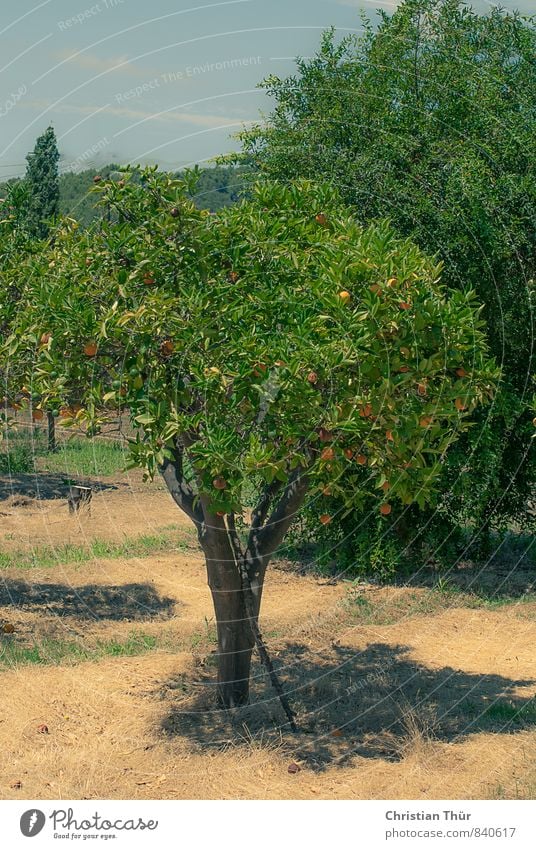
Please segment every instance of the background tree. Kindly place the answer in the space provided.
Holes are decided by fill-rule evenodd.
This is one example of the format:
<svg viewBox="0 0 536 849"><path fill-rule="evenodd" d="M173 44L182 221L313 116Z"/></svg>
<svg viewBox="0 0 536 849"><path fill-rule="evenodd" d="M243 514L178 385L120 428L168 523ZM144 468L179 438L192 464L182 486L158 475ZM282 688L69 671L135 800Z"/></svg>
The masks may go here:
<svg viewBox="0 0 536 849"><path fill-rule="evenodd" d="M449 286L474 288L483 306L491 347L502 368L502 383L493 407L477 417L478 424L460 441L445 465L436 519L430 513L422 519L429 533L439 515L448 519L448 527L439 530L439 539L469 522L479 529L529 520L528 499L536 482L534 452L529 453L532 432L530 404L534 385L534 271L536 263L536 159L534 154L536 83L536 33L534 22L496 8L483 17L456 0L406 0L391 17L382 11L377 29L365 20L365 36L337 41L334 31L327 32L315 58L297 61L297 73L283 80L272 75L262 85L276 104L266 123L244 132L242 162L252 162L264 176L284 183L300 176L333 181L362 223L389 216L398 232L411 236L423 249L440 255L445 265L443 280ZM405 511L404 521L413 532L419 521L414 511Z"/></svg>
<svg viewBox="0 0 536 849"><path fill-rule="evenodd" d="M59 210L59 177L58 168L59 154L54 129L50 127L37 139L33 152L27 155L28 163L25 178L28 195L27 217L28 227L31 234L38 238L42 238L47 235L51 222L57 217Z"/></svg>
<svg viewBox="0 0 536 849"><path fill-rule="evenodd" d="M355 511L364 500L373 500L378 515L388 517L393 502L425 504L432 492L446 449L469 424L468 414L491 394L496 370L487 355L473 294L446 291L439 281L440 268L408 240L398 240L386 223L362 229L332 189L301 182L287 187L269 183L256 186L253 199L210 216L189 201L192 186L149 170L98 186L112 219L90 233L66 221L46 250L23 268L26 294L0 354L13 394L23 383L38 405L52 406L67 424L87 424L93 433L119 408L128 414L136 435L130 442L132 464L144 468L149 476L160 471L176 504L194 521L205 557L217 622L219 699L228 707L248 699L250 659L255 638L262 652L258 618L266 568L307 496L325 500L335 493L344 511ZM327 525L333 517L325 511L320 520Z"/></svg>

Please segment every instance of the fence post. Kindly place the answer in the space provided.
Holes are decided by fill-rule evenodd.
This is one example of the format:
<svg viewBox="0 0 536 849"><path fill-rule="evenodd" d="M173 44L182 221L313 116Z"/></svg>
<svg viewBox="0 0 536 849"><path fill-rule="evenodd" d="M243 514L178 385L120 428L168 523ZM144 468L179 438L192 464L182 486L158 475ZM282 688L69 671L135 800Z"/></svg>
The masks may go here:
<svg viewBox="0 0 536 849"><path fill-rule="evenodd" d="M48 448L48 452L51 453L56 452L55 420L54 416L49 410L47 413L47 428Z"/></svg>

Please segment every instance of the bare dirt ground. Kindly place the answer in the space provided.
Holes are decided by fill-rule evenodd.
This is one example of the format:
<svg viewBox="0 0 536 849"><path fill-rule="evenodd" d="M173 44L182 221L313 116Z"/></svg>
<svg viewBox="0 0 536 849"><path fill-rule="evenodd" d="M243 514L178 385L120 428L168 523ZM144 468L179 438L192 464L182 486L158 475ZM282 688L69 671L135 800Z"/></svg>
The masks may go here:
<svg viewBox="0 0 536 849"><path fill-rule="evenodd" d="M22 495L4 487L0 508L0 552L35 552L37 566L23 569L14 563L0 572L0 625L9 623L14 633L0 634L0 657L10 647L71 640L88 649L111 640L124 641L135 631L156 640L148 653L130 657L105 655L95 660L67 658L55 664L0 666L0 794L1 798L413 798L533 797L536 785L536 679L536 604L524 598L497 607L470 608L462 595L431 596L429 588L360 586L358 595L350 585L276 565L268 575L261 624L298 716L299 735L287 732L279 705L257 661L253 668L253 704L231 715L216 710L214 702L214 621L203 565L193 534L186 546L187 523L159 485L145 485L137 474L106 481L93 498L91 509L71 518L60 498L37 499L27 480ZM104 540L118 543L144 535L177 535L177 550L147 551L141 556L88 557L69 563L62 546ZM58 562L39 565L39 551L58 549Z"/></svg>

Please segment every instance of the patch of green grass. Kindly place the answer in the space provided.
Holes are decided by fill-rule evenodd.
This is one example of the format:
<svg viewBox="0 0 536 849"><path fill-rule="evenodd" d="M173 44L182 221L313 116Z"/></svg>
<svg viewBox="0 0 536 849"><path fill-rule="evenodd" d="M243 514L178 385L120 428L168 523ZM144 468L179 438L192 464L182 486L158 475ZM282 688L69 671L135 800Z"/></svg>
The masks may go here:
<svg viewBox="0 0 536 849"><path fill-rule="evenodd" d="M63 473L67 475L85 476L89 475L103 477L111 476L124 470L128 457L128 452L124 444L110 440L99 438L72 438L58 444L57 452L50 454L44 454L39 460L39 469L43 471Z"/></svg>
<svg viewBox="0 0 536 849"><path fill-rule="evenodd" d="M504 725L529 725L536 724L536 697L522 704L517 704L511 701L496 701L480 712L470 701L466 706L467 712L471 715L477 715L479 722L489 721L490 723Z"/></svg>
<svg viewBox="0 0 536 849"><path fill-rule="evenodd" d="M158 552L189 551L197 549L195 538L183 530L181 534L173 533L145 535L119 542L96 539L85 545L66 544L61 546L40 546L30 550L21 550L13 552L0 552L0 569L17 568L21 569L48 568L61 564L84 563L91 559L105 558L109 559L146 557Z"/></svg>
<svg viewBox="0 0 536 849"><path fill-rule="evenodd" d="M68 476L92 476L105 477L120 473L127 463L128 451L124 443L104 438L66 437L58 433L56 453L48 453L43 430L12 430L2 444L0 455L0 474L10 474L42 472L62 473Z"/></svg>
<svg viewBox="0 0 536 849"><path fill-rule="evenodd" d="M0 667L10 669L28 665L72 665L82 662L98 660L107 657L126 657L139 655L155 650L168 647L167 643L153 636L137 632L131 632L124 641L114 639L97 641L93 646L86 646L80 641L76 641L45 639L31 646L20 645L10 639L4 641L0 648Z"/></svg>
<svg viewBox="0 0 536 849"><path fill-rule="evenodd" d="M352 588L347 599L347 607L353 619L364 624L389 625L414 616L427 616L441 612L448 608L495 609L510 605L516 616L536 618L535 612L524 609L527 604L536 603L536 593L528 593L520 597L508 596L499 598L465 591L453 585L442 584L437 588L432 588L420 591L407 590L390 598L386 595L379 602L372 602L359 587Z"/></svg>
<svg viewBox="0 0 536 849"><path fill-rule="evenodd" d="M32 473L34 470L34 455L30 446L24 445L7 445L6 450L0 451L0 475Z"/></svg>

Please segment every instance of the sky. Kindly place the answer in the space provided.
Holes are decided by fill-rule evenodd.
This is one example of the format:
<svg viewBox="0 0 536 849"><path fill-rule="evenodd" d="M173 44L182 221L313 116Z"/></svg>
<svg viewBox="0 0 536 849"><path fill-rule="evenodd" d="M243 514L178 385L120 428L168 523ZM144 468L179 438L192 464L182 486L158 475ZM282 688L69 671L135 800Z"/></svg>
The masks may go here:
<svg viewBox="0 0 536 849"><path fill-rule="evenodd" d="M36 137L52 124L59 140L61 171L76 171L106 163L158 163L166 168L208 163L214 156L239 148L233 134L258 120L270 107L269 99L256 85L271 73L282 77L292 72L295 57L314 55L322 31L333 24L341 35L361 32L359 11L364 8L373 18L375 8L395 9L391 0L209 0L5 0L0 4L0 180L24 173L26 153L33 148ZM536 14L536 0L503 0L502 7ZM483 0L474 3L480 10L490 5Z"/></svg>

